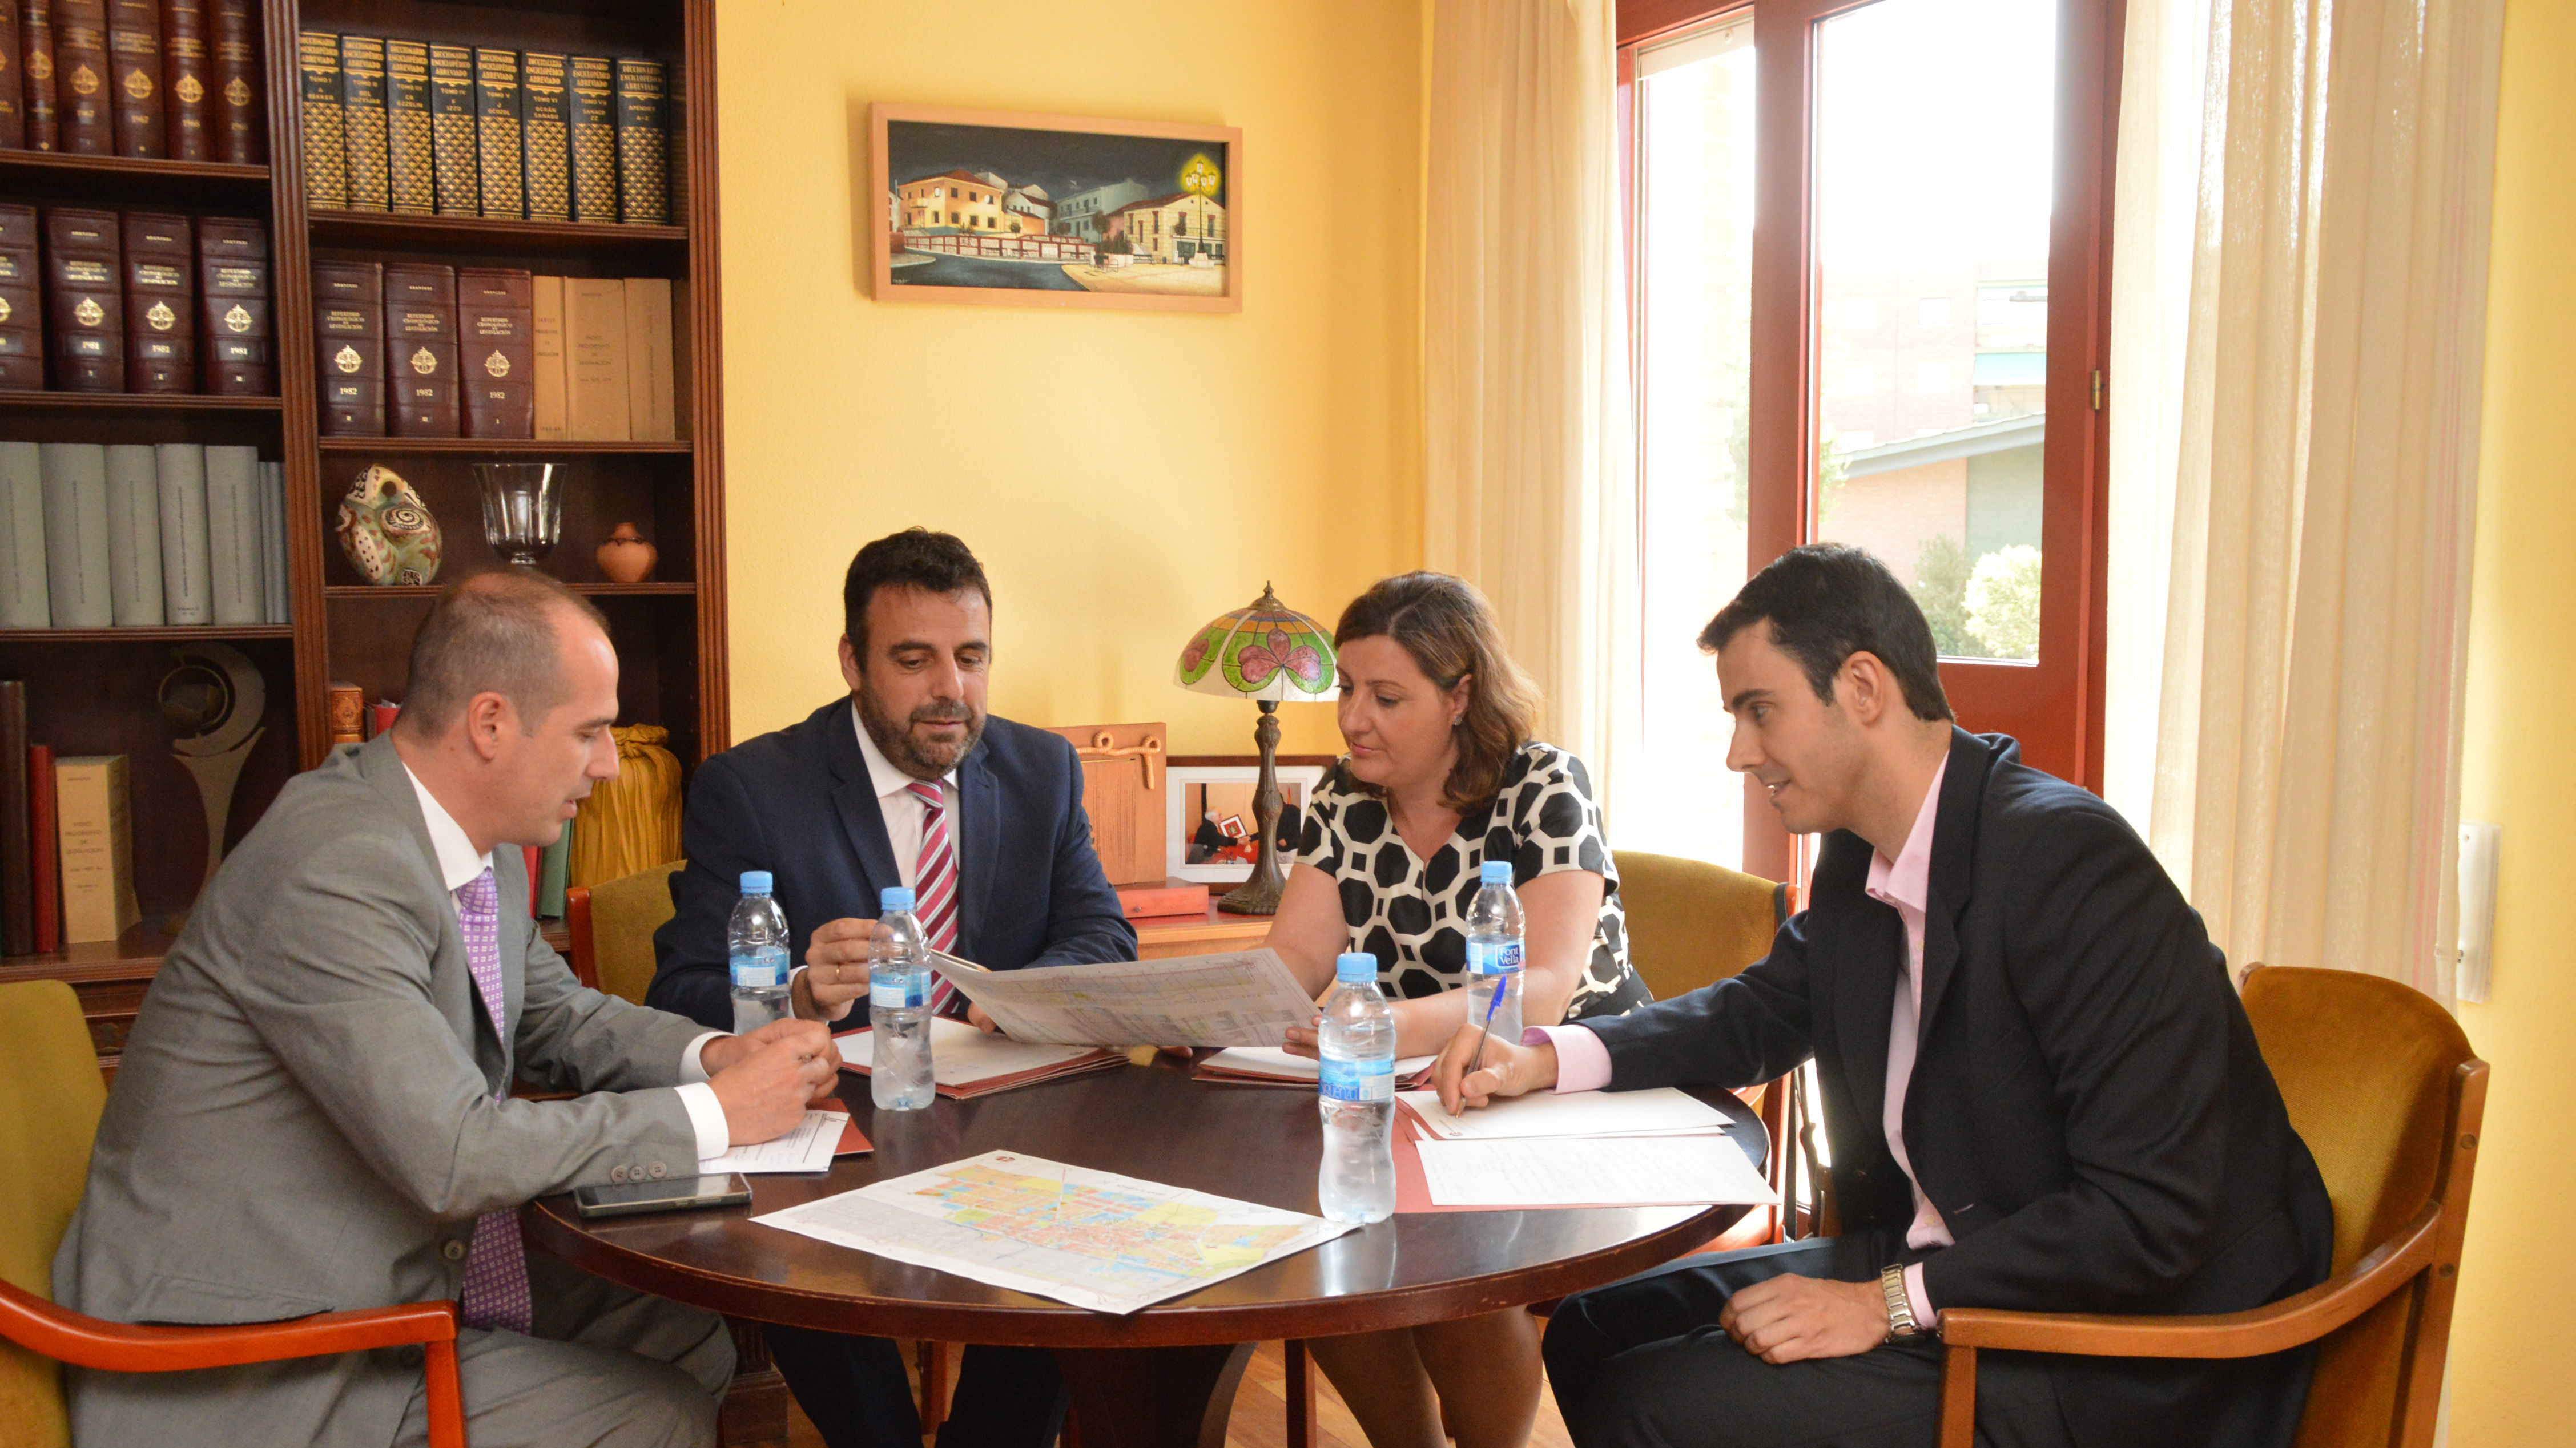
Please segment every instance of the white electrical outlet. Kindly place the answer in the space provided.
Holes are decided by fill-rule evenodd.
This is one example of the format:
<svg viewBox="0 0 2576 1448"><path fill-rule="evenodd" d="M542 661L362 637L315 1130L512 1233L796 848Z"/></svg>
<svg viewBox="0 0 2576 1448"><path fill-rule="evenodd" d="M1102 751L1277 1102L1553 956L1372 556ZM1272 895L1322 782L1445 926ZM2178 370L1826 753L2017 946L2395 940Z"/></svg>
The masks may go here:
<svg viewBox="0 0 2576 1448"><path fill-rule="evenodd" d="M2458 962L2454 993L2463 1001L2484 1002L2489 999L2492 981L2500 835L2500 825L2464 820L2460 826L2458 858Z"/></svg>

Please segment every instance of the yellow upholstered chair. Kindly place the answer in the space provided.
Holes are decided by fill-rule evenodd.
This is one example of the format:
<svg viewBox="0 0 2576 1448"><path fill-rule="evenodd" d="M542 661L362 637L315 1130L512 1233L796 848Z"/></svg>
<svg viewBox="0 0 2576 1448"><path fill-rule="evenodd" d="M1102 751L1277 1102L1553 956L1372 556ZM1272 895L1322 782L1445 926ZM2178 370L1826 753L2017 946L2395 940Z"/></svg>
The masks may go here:
<svg viewBox="0 0 2576 1448"><path fill-rule="evenodd" d="M571 939L571 967L583 983L641 1005L658 969L653 934L675 914L668 878L686 862L672 861L609 881L567 890L566 923Z"/></svg>
<svg viewBox="0 0 2576 1448"><path fill-rule="evenodd" d="M406 1344L424 1344L431 1448L463 1448L465 1441L455 1354L456 1312L451 1302L427 1302L245 1326L151 1327L110 1322L60 1308L50 1301L51 1261L80 1197L106 1092L76 994L60 981L0 983L0 1095L0 1448L67 1448L70 1436L56 1363L116 1371L163 1371L265 1362Z"/></svg>
<svg viewBox="0 0 2576 1448"><path fill-rule="evenodd" d="M2201 1317L2101 1316L1948 1309L1941 1324L1947 1352L1941 1441L1948 1448L1971 1444L1977 1350L2042 1350L2108 1356L2236 1358L2320 1343L2296 1448L2425 1448L2432 1442L2488 1074L2454 1019L2427 996L2391 980L2347 971L2256 966L2246 972L2243 1001L2295 1127L2317 1160L2336 1216L2332 1276L2314 1288L2253 1311Z"/></svg>

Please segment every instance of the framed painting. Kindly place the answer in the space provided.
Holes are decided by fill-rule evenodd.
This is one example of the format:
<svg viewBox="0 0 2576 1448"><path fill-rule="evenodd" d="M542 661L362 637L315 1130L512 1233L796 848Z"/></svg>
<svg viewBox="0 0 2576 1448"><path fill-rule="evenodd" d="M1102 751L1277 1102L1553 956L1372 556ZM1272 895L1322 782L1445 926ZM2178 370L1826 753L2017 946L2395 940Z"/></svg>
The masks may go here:
<svg viewBox="0 0 2576 1448"><path fill-rule="evenodd" d="M1169 769L1166 799L1167 875L1172 878L1215 884L1240 884L1249 879L1258 851L1254 794L1260 774L1257 766L1174 766ZM1283 865L1293 858L1303 830L1306 803L1323 778L1323 767L1281 765L1275 771L1283 806L1278 823L1277 850Z"/></svg>
<svg viewBox="0 0 2576 1448"><path fill-rule="evenodd" d="M878 103L871 106L873 287L875 299L1211 312L1240 311L1243 271L1237 249L1243 202L1241 131L1232 128Z"/></svg>

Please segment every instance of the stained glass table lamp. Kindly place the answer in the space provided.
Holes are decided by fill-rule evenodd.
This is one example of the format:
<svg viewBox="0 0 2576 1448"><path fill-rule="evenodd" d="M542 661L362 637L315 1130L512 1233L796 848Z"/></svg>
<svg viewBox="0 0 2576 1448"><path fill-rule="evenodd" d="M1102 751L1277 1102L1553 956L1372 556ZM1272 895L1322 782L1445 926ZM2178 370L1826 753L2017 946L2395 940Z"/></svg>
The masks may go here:
<svg viewBox="0 0 2576 1448"><path fill-rule="evenodd" d="M1251 878L1219 900L1219 909L1237 914L1272 915L1277 911L1283 880L1276 849L1276 825L1282 807L1276 776L1276 754L1280 731L1275 712L1281 701L1328 702L1337 697L1335 653L1327 629L1283 604L1266 583L1262 596L1250 606L1228 612L1197 630L1179 656L1175 681L1188 690L1256 701L1260 712L1255 734L1260 763L1253 803L1259 847Z"/></svg>

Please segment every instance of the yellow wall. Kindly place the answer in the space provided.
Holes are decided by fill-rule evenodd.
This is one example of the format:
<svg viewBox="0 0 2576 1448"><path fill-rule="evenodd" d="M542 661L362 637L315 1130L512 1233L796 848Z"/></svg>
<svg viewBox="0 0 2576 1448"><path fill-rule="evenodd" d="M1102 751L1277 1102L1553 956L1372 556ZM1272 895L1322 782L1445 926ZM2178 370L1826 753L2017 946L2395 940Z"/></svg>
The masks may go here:
<svg viewBox="0 0 2576 1448"><path fill-rule="evenodd" d="M733 736L786 725L837 693L838 582L859 543L912 523L958 532L982 557L997 594L993 711L1037 725L1168 719L1176 753L1249 753L1253 709L1175 688L1172 663L1194 626L1253 599L1268 579L1289 604L1329 622L1357 590L1420 559L1419 175L1423 17L1419 0L1299 0L1291 5L1142 0L1106 7L1037 0L729 0L718 12ZM872 100L1240 126L1246 134L1235 230L1247 276L1239 316L877 302L868 297L866 108ZM1336 751L1330 708L1284 708L1284 752Z"/></svg>
<svg viewBox="0 0 2576 1448"><path fill-rule="evenodd" d="M2568 460L2576 455L2576 414L2564 396L2576 379L2576 269L2566 243L2576 232L2576 94L2564 82L2576 69L2576 9L2558 0L2511 0L2508 9L2493 239L2483 443L2464 755L2463 816L2502 824L2495 972L2491 1002L2460 1010L2472 1042L2495 1067L2450 1356L2451 1445L2480 1448L2570 1441L2566 1395L2576 1364L2565 1304L2576 1300L2576 1259L2567 1245L2576 1222L2576 936L2566 904L2576 863L2567 807L2576 797L2576 709L2571 709L2569 661L2576 656L2576 493L2567 486Z"/></svg>

